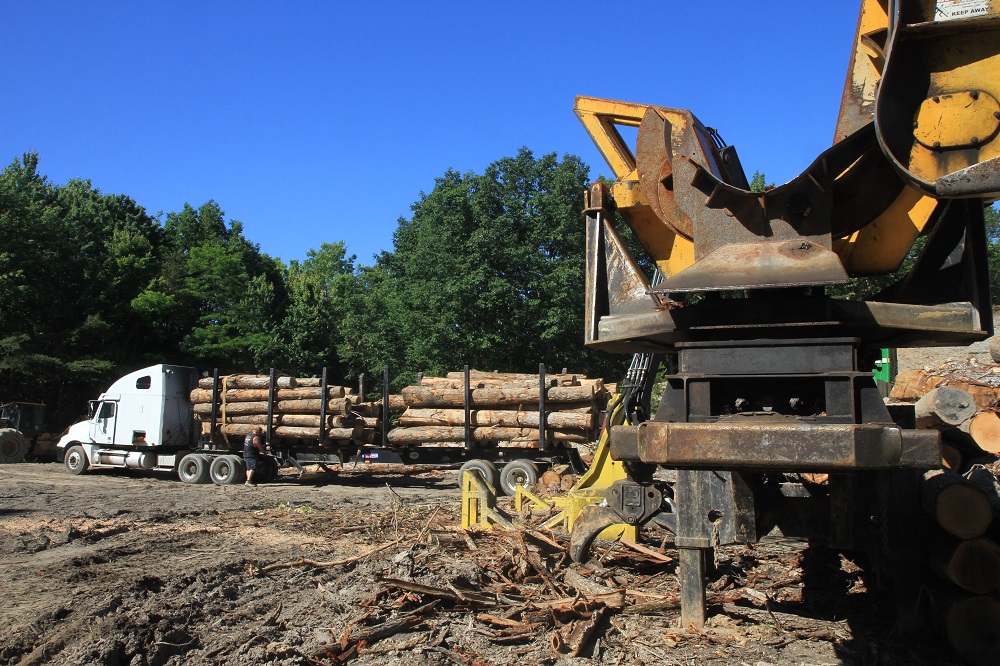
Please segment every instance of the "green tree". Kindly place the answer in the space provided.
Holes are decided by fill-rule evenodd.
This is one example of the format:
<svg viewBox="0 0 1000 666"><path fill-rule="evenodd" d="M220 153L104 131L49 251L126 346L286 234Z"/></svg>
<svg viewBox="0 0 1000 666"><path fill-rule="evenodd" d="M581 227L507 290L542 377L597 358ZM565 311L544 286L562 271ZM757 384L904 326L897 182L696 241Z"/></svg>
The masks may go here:
<svg viewBox="0 0 1000 666"><path fill-rule="evenodd" d="M275 347L270 331L280 319L279 305L284 293L282 267L243 236L241 222L226 222L222 208L213 200L196 209L186 203L180 213L169 213L164 224L165 248L158 276L130 304L150 321L156 334L155 348L161 351L164 360L238 371L266 369Z"/></svg>
<svg viewBox="0 0 1000 666"><path fill-rule="evenodd" d="M322 243L319 250L310 249L304 262L292 261L286 274L287 308L278 329L280 337L281 356L289 372L312 374L325 366L333 376L341 376L344 372L337 354L339 338L339 323L344 315L345 297L353 287L353 281L355 255L347 256L343 241L335 243Z"/></svg>
<svg viewBox="0 0 1000 666"><path fill-rule="evenodd" d="M127 196L103 194L88 181L74 179L64 186L53 185L38 171L38 154L28 153L13 162L0 173L0 234L5 240L0 255L0 319L6 323L0 338L0 389L5 397L66 402L75 410L76 400L59 401L59 397L110 375L145 353L144 323L127 305L155 276L161 239L158 223Z"/></svg>
<svg viewBox="0 0 1000 666"><path fill-rule="evenodd" d="M380 254L374 267L362 267L357 274L357 305L351 307L342 326L341 356L357 369L376 373L383 363L395 368L436 373L457 369L466 363L476 368L534 372L542 361L551 369L567 368L597 374L625 364L620 357L610 357L585 349L582 344L585 241L581 194L587 188L588 168L574 155L559 160L553 153L536 159L526 148L489 165L482 174L447 172L412 207L412 218L399 220L391 252ZM390 325L381 327L376 320L386 318Z"/></svg>

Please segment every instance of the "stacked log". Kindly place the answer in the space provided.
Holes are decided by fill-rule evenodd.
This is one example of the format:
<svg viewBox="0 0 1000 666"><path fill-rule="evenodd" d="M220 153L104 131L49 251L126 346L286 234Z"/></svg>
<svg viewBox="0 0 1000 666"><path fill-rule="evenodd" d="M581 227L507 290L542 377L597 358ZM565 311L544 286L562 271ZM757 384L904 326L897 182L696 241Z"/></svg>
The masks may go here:
<svg viewBox="0 0 1000 666"><path fill-rule="evenodd" d="M291 440L320 440L322 425L326 428L324 445L351 442L366 443L376 441L381 429L379 404L366 403L347 386L328 384L325 396L319 378L276 377L271 422L273 437ZM214 397L216 414L216 433L225 436L242 437L258 426L267 426L268 405L271 398L270 377L265 375L232 375L219 378L218 390L213 392L213 378L202 378L190 395L195 418L200 421L203 434L211 433L212 405ZM321 411L325 408L326 423L321 423Z"/></svg>
<svg viewBox="0 0 1000 666"><path fill-rule="evenodd" d="M917 427L934 427L942 431L944 466L960 471L967 469L981 457L1000 455L1000 416L997 412L1000 405L1000 366L992 366L979 363L944 363L936 369L908 370L897 375L889 400L897 404L914 404ZM955 395L956 389L968 398L951 402L951 415L928 414L925 409L931 401L940 402L943 394ZM948 410L947 404L939 407Z"/></svg>
<svg viewBox="0 0 1000 666"><path fill-rule="evenodd" d="M941 628L951 644L969 663L996 664L996 650L1000 637L1000 513L1000 484L997 479L997 456L1000 452L1000 416L996 413L1000 399L1000 367L971 361L967 363L946 362L937 368L908 371L898 374L890 396L890 404L912 406L914 426L940 430L942 438L942 468L925 472L921 486L921 505L935 527L930 530L927 556L930 569L947 583L938 593Z"/></svg>
<svg viewBox="0 0 1000 666"><path fill-rule="evenodd" d="M473 371L469 373L470 436L477 442L497 442L500 446L530 448L539 446L541 417L539 410L541 394L540 376L527 374ZM400 446L427 444L449 446L464 442L466 433L466 393L464 372L452 372L443 377L422 377L418 385L405 387L398 395L390 396L390 409L406 409L397 421L399 426L388 433L389 444ZM602 380L563 373L545 376L544 408L546 441L562 444L593 441L600 425L597 414L606 404L609 397Z"/></svg>

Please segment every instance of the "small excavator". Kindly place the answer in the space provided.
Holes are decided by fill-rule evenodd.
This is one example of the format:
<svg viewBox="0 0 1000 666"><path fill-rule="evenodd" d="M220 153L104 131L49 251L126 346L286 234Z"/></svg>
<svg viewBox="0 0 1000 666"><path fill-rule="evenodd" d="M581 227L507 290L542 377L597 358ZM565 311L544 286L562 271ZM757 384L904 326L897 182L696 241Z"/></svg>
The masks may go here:
<svg viewBox="0 0 1000 666"><path fill-rule="evenodd" d="M923 473L941 466L940 433L915 428L912 410L888 410L870 373L883 348L969 344L992 335L983 207L1000 196L1000 3L982 0L863 0L832 146L797 177L778 187L752 192L736 151L688 110L579 96L574 110L613 171L616 181L591 185L585 210L587 251L585 342L592 348L621 353L663 355L672 368L654 414L629 404L629 418L608 424L609 452L625 473L608 488L603 501L582 509L572 528L571 555L585 561L596 537L613 525L658 525L673 532L678 551L682 626L703 626L706 614L705 574L712 550L730 543L755 543L777 526L786 535L821 540L841 550L865 551L886 575L901 575L927 561L929 544L921 527L920 486ZM858 279L893 274L899 278L868 299L847 296ZM654 283L619 231L626 224L663 278ZM638 128L635 147L624 142L620 127ZM823 474L823 484L801 483L809 474ZM926 238L919 252L912 250L918 237ZM673 470L669 484L657 471Z"/></svg>

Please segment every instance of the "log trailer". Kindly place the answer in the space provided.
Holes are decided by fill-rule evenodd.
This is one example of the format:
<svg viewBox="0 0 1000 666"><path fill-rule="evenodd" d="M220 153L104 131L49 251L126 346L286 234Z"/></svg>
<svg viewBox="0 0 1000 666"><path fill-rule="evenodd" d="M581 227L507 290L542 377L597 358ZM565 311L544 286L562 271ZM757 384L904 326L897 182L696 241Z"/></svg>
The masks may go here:
<svg viewBox="0 0 1000 666"><path fill-rule="evenodd" d="M355 465L355 469L387 469L408 472L459 466L479 472L493 488L512 494L517 483L532 484L549 464L564 463L582 471L582 464L575 448L553 439L554 433L546 424L546 396L558 391L541 366L535 391L538 412L535 444L508 448L474 438L475 383L466 367L464 380L465 442L448 447L420 442L393 444L387 418L382 418L373 442L333 427L328 405L346 401L318 399L315 415L283 414L282 386L288 386L289 378L275 375L248 377L259 388L245 393L266 394L265 402L229 403L230 413L243 404L256 408L237 425L226 419L225 382L216 371L212 377L199 379L195 368L161 364L138 370L121 377L89 405L88 418L69 427L57 445L56 457L73 475L92 469L124 468L175 472L182 482L228 484L240 482L246 477L242 457L243 435L256 424L263 426L270 451L256 480L271 481L280 467L291 467L303 474L305 465ZM388 415L390 408L388 369L383 371L381 413ZM320 397L335 389L343 393L343 387L328 387L325 368L312 391ZM282 426L294 416L312 421L314 427ZM207 402L193 401L202 392L211 395Z"/></svg>
<svg viewBox="0 0 1000 666"><path fill-rule="evenodd" d="M983 210L1000 192L1000 3L976 0L863 0L832 147L789 183L761 192L751 191L735 150L687 110L578 96L574 110L616 175L613 184L593 183L587 197L586 345L611 352L664 354L672 369L652 418L610 427L610 456L623 463L628 475L608 488L605 503L583 510L572 532L571 555L584 561L595 537L611 524L657 524L672 530L679 553L683 626L704 624L706 560L718 545L755 542L776 527L787 535L819 539L841 550L866 551L882 572L902 574L927 562L932 541L920 510L920 483L925 472L942 466L939 433L915 429L913 412L888 410L869 373L883 348L967 344L992 335ZM920 235L927 240L906 274L868 300L838 297L836 287L860 278L897 272ZM628 226L664 279L653 285L618 231L622 222ZM621 138L620 125L639 129L634 150ZM676 482L667 484L653 475L660 467L676 470ZM809 473L829 475L822 485L802 481Z"/></svg>

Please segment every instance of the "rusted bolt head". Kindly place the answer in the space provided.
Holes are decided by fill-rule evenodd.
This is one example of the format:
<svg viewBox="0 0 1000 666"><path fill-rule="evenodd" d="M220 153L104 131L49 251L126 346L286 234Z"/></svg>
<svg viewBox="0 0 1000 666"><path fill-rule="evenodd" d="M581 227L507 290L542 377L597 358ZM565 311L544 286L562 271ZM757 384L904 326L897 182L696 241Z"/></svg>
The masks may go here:
<svg viewBox="0 0 1000 666"><path fill-rule="evenodd" d="M974 145L978 145L980 141L978 137L972 137L971 140L971 144Z"/></svg>
<svg viewBox="0 0 1000 666"><path fill-rule="evenodd" d="M635 517L630 515L626 517L626 522L631 525L631 524L635 524L636 520L636 518Z"/></svg>
<svg viewBox="0 0 1000 666"><path fill-rule="evenodd" d="M941 143L939 141L936 141L932 143L934 148L939 148L941 147Z"/></svg>
<svg viewBox="0 0 1000 666"><path fill-rule="evenodd" d="M931 99L936 103L940 103L940 98L939 96L935 96Z"/></svg>
<svg viewBox="0 0 1000 666"><path fill-rule="evenodd" d="M917 120L913 121L912 126L914 128L918 128L919 126L919 124Z"/></svg>
<svg viewBox="0 0 1000 666"><path fill-rule="evenodd" d="M971 90L970 95L973 100L977 100L979 97L979 91L972 91Z"/></svg>
<svg viewBox="0 0 1000 666"><path fill-rule="evenodd" d="M1000 111L995 111L993 114L995 118L996 118L1000 119Z"/></svg>

